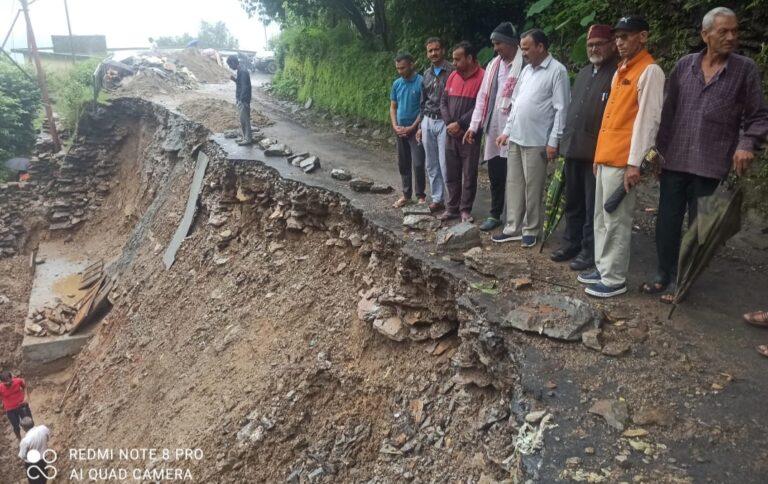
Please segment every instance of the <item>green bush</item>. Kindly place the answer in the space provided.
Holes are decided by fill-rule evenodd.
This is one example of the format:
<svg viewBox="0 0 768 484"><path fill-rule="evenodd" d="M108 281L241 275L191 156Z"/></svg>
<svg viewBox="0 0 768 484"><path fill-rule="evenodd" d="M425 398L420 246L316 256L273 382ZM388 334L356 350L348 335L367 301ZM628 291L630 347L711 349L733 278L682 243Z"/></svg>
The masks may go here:
<svg viewBox="0 0 768 484"><path fill-rule="evenodd" d="M275 92L279 95L303 101L311 97L317 106L339 114L358 117L381 123L388 123L389 90L396 74L392 55L366 45L356 37L352 30L342 26L328 30L315 27L303 27L288 29L281 36L280 54L278 59L282 61L282 68L273 81Z"/></svg>
<svg viewBox="0 0 768 484"><path fill-rule="evenodd" d="M52 101L56 111L61 117L63 126L67 131L71 139L77 131L78 124L84 113L90 108L94 101L93 74L100 62L97 58L85 61L79 62L72 68L66 71L52 72L49 76L49 83ZM106 94L102 92L99 97L102 102L106 99Z"/></svg>
<svg viewBox="0 0 768 484"><path fill-rule="evenodd" d="M0 165L8 158L27 154L35 142L35 133L34 124L40 105L40 95L36 83L23 74L17 67L4 60L0 60ZM0 177L8 176L7 172L0 173Z"/></svg>

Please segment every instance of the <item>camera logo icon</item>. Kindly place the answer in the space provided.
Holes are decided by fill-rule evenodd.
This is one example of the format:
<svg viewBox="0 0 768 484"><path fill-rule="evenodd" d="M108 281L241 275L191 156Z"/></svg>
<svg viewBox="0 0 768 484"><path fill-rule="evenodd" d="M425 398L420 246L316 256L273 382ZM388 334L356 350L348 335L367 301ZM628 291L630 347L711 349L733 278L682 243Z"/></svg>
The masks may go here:
<svg viewBox="0 0 768 484"><path fill-rule="evenodd" d="M26 461L31 464L27 468L26 474L29 479L37 479L44 476L47 479L54 479L58 473L57 468L52 464L56 462L58 457L56 452L49 448L42 453L35 449L31 449L27 452Z"/></svg>

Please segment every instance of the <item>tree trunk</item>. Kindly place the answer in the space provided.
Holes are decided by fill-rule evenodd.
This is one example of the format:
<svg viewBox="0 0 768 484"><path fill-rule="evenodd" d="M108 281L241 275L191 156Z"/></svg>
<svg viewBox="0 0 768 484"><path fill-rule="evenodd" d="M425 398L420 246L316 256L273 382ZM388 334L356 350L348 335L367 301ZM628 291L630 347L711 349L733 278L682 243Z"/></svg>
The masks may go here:
<svg viewBox="0 0 768 484"><path fill-rule="evenodd" d="M374 10L376 31L381 37L384 47L388 51L392 49L390 32L387 20L385 0L374 0Z"/></svg>
<svg viewBox="0 0 768 484"><path fill-rule="evenodd" d="M362 11L358 5L352 0L333 0L331 3L342 12L343 12L359 32L362 38L368 40L372 38L372 33L367 25Z"/></svg>

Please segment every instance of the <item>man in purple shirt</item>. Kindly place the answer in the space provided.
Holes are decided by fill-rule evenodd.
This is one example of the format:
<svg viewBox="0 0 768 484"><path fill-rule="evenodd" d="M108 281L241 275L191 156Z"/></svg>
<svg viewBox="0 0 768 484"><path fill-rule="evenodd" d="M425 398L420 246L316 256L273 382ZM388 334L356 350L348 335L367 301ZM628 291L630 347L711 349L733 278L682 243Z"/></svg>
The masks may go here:
<svg viewBox="0 0 768 484"><path fill-rule="evenodd" d="M687 209L690 221L696 217L698 197L711 195L732 169L739 177L747 170L757 151L768 135L768 107L762 93L760 73L755 62L748 58L734 53L738 43L738 21L733 11L724 7L717 7L703 17L701 34L706 47L702 52L683 57L674 68L670 75L657 138L657 149L665 160L660 178L660 196L656 229L658 264L656 278L641 285L641 292L653 294L671 290L676 277L683 220ZM671 302L670 292L661 297L664 302Z"/></svg>

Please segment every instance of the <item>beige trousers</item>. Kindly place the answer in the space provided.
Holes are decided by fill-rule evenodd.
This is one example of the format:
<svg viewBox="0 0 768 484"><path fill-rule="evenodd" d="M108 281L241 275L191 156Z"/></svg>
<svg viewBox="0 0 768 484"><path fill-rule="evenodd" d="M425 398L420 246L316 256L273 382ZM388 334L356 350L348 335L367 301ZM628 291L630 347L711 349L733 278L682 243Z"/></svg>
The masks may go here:
<svg viewBox="0 0 768 484"><path fill-rule="evenodd" d="M545 146L530 147L522 146L509 142L507 156L506 199L507 223L503 232L508 235L529 235L538 236L541 229L544 211L544 200L543 196L546 179L547 160Z"/></svg>
<svg viewBox="0 0 768 484"><path fill-rule="evenodd" d="M599 164L597 169L594 222L595 246L595 265L601 276L601 281L604 285L613 286L625 284L630 260L630 246L633 217L637 196L636 189L631 190L613 213L606 213L603 207L605 203L618 187L623 185L625 169L612 167Z"/></svg>

